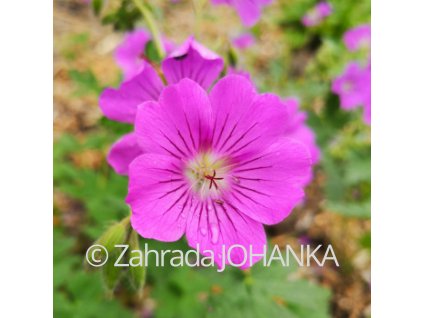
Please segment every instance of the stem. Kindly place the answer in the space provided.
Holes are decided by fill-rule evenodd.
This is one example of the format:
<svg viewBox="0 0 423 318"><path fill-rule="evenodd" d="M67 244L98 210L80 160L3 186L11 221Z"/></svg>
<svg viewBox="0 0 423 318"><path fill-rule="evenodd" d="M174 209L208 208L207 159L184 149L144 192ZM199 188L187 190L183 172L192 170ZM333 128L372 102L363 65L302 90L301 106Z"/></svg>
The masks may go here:
<svg viewBox="0 0 423 318"><path fill-rule="evenodd" d="M161 60L165 57L165 52L163 44L160 37L160 33L153 15L152 14L145 4L143 0L132 0L135 6L136 6L143 16L152 35L154 44L155 44L157 51Z"/></svg>

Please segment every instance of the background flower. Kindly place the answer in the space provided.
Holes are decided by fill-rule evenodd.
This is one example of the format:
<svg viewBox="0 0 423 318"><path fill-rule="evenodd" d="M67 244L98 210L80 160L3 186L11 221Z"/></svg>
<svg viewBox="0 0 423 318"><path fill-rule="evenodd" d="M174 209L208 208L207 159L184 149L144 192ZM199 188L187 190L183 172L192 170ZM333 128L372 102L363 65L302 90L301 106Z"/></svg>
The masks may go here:
<svg viewBox="0 0 423 318"><path fill-rule="evenodd" d="M263 7L270 4L273 0L212 0L212 3L217 5L220 4L225 4L234 7L240 17L242 22L245 26L250 27L256 24L260 18L262 6Z"/></svg>
<svg viewBox="0 0 423 318"><path fill-rule="evenodd" d="M255 44L255 37L250 33L243 33L234 38L233 37L232 43L235 47L242 50L250 47Z"/></svg>
<svg viewBox="0 0 423 318"><path fill-rule="evenodd" d="M332 13L332 7L329 3L325 2L319 2L319 3L305 14L301 21L305 26L310 27L319 25L324 19Z"/></svg>
<svg viewBox="0 0 423 318"><path fill-rule="evenodd" d="M364 117L366 123L370 124L371 78L371 71L370 64L364 68L360 66L360 64L356 62L351 62L345 67L344 73L334 79L332 83L332 91L340 96L340 105L342 109L349 110L354 109L360 106L365 106L365 113Z"/></svg>
<svg viewBox="0 0 423 318"><path fill-rule="evenodd" d="M116 62L122 70L124 75L124 79L126 80L130 79L141 71L146 60L145 51L147 43L152 39L150 33L144 29L137 29L137 30L130 32L125 35L124 39L120 45L116 48L114 56ZM166 51L168 54L172 50L174 46L172 42L163 38L162 39Z"/></svg>
<svg viewBox="0 0 423 318"><path fill-rule="evenodd" d="M100 107L104 115L110 119L121 122L134 123L137 106L143 102L150 100L158 100L160 93L165 86L157 73L149 63L144 60L140 63L138 73L127 81L121 84L118 89L110 88L106 88L102 93L99 100ZM191 37L184 43L167 57L162 63L164 76L168 83L178 82L181 78L189 78L196 81L205 88L208 88L211 84L219 75L223 68L223 60L216 54L201 45ZM107 158L110 165L114 168L117 173L123 174L127 174L128 170L128 164L143 151L135 141L132 132L117 141L111 148Z"/></svg>
<svg viewBox="0 0 423 318"><path fill-rule="evenodd" d="M361 25L356 27L349 30L344 34L343 39L344 43L349 50L351 51L355 51L362 47L368 48L370 47L371 35L371 29L370 25L366 24L365 25Z"/></svg>

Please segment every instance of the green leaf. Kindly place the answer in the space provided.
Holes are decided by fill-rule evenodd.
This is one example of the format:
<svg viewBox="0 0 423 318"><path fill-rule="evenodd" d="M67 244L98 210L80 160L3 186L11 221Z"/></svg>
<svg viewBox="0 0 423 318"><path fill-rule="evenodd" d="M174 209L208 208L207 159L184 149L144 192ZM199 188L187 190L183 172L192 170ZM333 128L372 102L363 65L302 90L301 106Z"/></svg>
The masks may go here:
<svg viewBox="0 0 423 318"><path fill-rule="evenodd" d="M154 62L158 63L161 59L153 40L151 40L147 42L145 49L145 54L148 60Z"/></svg>
<svg viewBox="0 0 423 318"><path fill-rule="evenodd" d="M98 16L99 15L101 10L103 6L103 0L92 0L92 7L95 14L96 15Z"/></svg>
<svg viewBox="0 0 423 318"><path fill-rule="evenodd" d="M337 202L329 201L327 204L327 208L332 211L341 214L345 216L360 218L370 218L370 215L371 205L370 201L362 202Z"/></svg>

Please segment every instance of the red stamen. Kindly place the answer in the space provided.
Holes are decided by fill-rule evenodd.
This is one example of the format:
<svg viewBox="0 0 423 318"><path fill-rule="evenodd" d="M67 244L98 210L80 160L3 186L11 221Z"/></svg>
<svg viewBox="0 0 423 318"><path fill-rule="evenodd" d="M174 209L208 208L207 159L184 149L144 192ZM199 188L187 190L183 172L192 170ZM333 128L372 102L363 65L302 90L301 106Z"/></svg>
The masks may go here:
<svg viewBox="0 0 423 318"><path fill-rule="evenodd" d="M211 189L213 184L218 190L218 184L217 186L216 180L223 180L223 178L220 178L216 177L216 172L217 171L213 170L213 176L205 175L203 176L208 180L210 180L209 189Z"/></svg>

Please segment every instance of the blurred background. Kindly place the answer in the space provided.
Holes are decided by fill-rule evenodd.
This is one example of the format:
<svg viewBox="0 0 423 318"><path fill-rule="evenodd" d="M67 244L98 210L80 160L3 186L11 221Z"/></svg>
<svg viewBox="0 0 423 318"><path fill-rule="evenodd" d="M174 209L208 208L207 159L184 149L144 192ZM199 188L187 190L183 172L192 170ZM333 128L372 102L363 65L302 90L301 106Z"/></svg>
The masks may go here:
<svg viewBox="0 0 423 318"><path fill-rule="evenodd" d="M307 267L273 267L264 269L257 265L245 272L235 269L216 274L216 269L192 268L165 268L148 267L145 286L142 291L126 286L124 281L111 288L104 280L103 274L84 265L85 250L114 222L124 218L130 213L124 201L127 189L127 178L114 173L105 160L110 145L124 133L132 130L131 126L110 121L103 117L98 107L98 96L104 87L119 85L122 75L113 58L113 51L122 40L126 30L144 25L129 1L110 1L95 15L99 1L73 0L55 0L54 5L54 312L54 317L162 317L166 318L207 317L297 317L302 318L325 317L370 317L370 127L363 122L361 108L348 112L340 108L339 97L331 92L331 81L341 74L349 60L368 60L368 51L349 52L342 40L343 34L350 28L370 22L370 1L338 0L330 1L334 11L318 25L305 28L300 19L318 2L311 0L276 0L264 9L259 23L248 31L255 40L247 49L232 46L232 40L247 31L242 25L235 11L226 6L213 6L206 1L166 1L151 1L151 10L158 21L161 32L169 39L179 44L192 34L202 43L217 52L236 68L248 71L260 91L273 92L282 97L295 96L300 100L302 110L308 113L308 125L314 130L322 157L315 168L314 179L307 189L306 200L283 223L267 228L269 244L298 246L305 243L314 246L332 244L341 266ZM174 243L148 242L152 249L189 249L183 239ZM139 237L139 242L142 246L147 241Z"/></svg>

